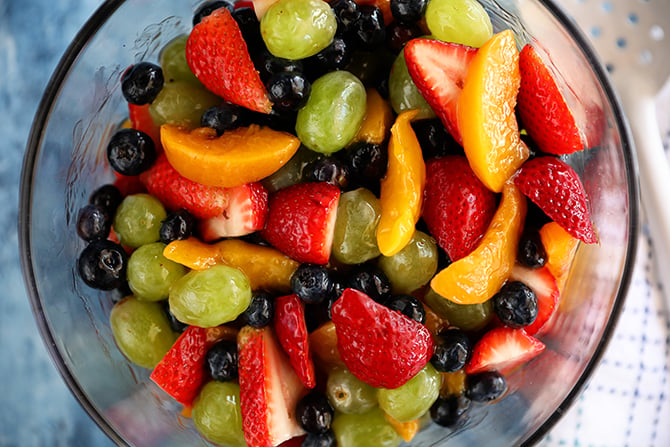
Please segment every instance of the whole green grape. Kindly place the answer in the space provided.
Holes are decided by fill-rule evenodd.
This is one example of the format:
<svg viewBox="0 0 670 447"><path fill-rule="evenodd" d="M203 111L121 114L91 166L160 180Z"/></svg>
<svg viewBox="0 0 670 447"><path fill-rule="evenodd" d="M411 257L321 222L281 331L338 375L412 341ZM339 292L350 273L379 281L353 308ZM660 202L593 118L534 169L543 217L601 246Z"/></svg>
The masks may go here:
<svg viewBox="0 0 670 447"><path fill-rule="evenodd" d="M332 425L332 429L335 435L338 447L394 447L400 444L401 438L387 419L383 410L378 407L376 407L365 413L361 414L352 414L336 413Z"/></svg>
<svg viewBox="0 0 670 447"><path fill-rule="evenodd" d="M310 96L305 106L298 111L296 125L296 134L303 144L313 151L328 154L341 150L351 141L358 131L365 115L366 107L366 89L359 79L351 73L342 70L328 73L314 81Z"/></svg>
<svg viewBox="0 0 670 447"><path fill-rule="evenodd" d="M173 283L169 296L169 305L172 312L177 319L184 323L201 327L214 327L235 320L249 305L252 296L250 282L246 275L238 269L224 265L216 265L205 270L189 272Z"/></svg>
<svg viewBox="0 0 670 447"><path fill-rule="evenodd" d="M409 422L415 420L428 411L439 396L441 381L441 376L429 362L423 369L407 382L399 387L394 389L379 389L378 394L379 406L390 416L400 422Z"/></svg>
<svg viewBox="0 0 670 447"><path fill-rule="evenodd" d="M414 120L434 118L436 115L424 98L413 81L409 73L405 60L403 52L400 52L393 64L389 76L389 99L393 109L398 114L408 110L419 110Z"/></svg>
<svg viewBox="0 0 670 447"><path fill-rule="evenodd" d="M491 321L494 315L493 304L493 300L489 300L479 304L458 304L441 296L431 289L429 289L424 296L425 303L437 314L441 317L446 319L451 325L459 328L465 331L478 331L486 327Z"/></svg>
<svg viewBox="0 0 670 447"><path fill-rule="evenodd" d="M334 13L329 4L321 0L279 0L270 6L260 19L260 26L261 34L268 50L275 56L287 59L296 60L303 59L314 55L327 47L332 41L337 29L337 21Z"/></svg>
<svg viewBox="0 0 670 447"><path fill-rule="evenodd" d="M166 219L167 213L164 207L160 201L154 197L148 194L141 193L132 195L126 196L118 207L114 216L113 225L114 230L121 244L130 247L135 248L158 241L160 238L160 228L162 221Z"/></svg>
<svg viewBox="0 0 670 447"><path fill-rule="evenodd" d="M370 190L363 188L342 193L338 205L332 248L332 253L335 259L345 264L358 264L363 263L380 255L376 240L376 231L381 212L381 205L379 200Z"/></svg>
<svg viewBox="0 0 670 447"><path fill-rule="evenodd" d="M338 411L349 414L359 414L364 413L377 406L377 389L369 385L357 378L349 371L343 368L335 368L328 375L326 387L326 393L332 406Z"/></svg>
<svg viewBox="0 0 670 447"><path fill-rule="evenodd" d="M491 20L483 6L476 0L431 0L426 7L425 16L426 24L433 37L442 41L458 43L478 48L491 38L493 33Z"/></svg>
<svg viewBox="0 0 670 447"><path fill-rule="evenodd" d="M182 265L168 259L163 255L163 251L166 245L161 242L152 243L144 245L136 249L130 256L127 268L127 278L129 286L134 295L140 300L153 301L157 301L167 299L172 283L187 273L188 269Z"/></svg>
<svg viewBox="0 0 670 447"><path fill-rule="evenodd" d="M178 81L199 82L196 77L190 69L187 62L185 49L188 36L184 34L176 37L165 46L161 51L159 55L159 63L162 69L164 78L166 83Z"/></svg>
<svg viewBox="0 0 670 447"><path fill-rule="evenodd" d="M203 85L198 82L182 81L175 81L164 85L161 91L149 107L150 114L155 124L159 126L167 123L169 124L182 125L189 127L200 127L202 114L211 107L221 104L223 100L206 89Z"/></svg>
<svg viewBox="0 0 670 447"><path fill-rule="evenodd" d="M240 388L238 384L233 382L227 382L209 381L202 389L193 404L192 417L196 429L206 438L215 443L229 447L246 447L242 423L240 404Z"/></svg>
<svg viewBox="0 0 670 447"><path fill-rule="evenodd" d="M378 261L378 265L388 278L391 283L393 293L408 294L428 283L435 274L438 266L438 254L437 245L434 239L425 233L416 230L411 240L401 251L390 257L381 256Z"/></svg>
<svg viewBox="0 0 670 447"><path fill-rule="evenodd" d="M164 356L174 343L178 336L171 328L166 312L161 304L154 302L141 301L133 296L129 296L115 304L110 313L110 325L114 339L119 349L130 362L145 368L154 368Z"/></svg>

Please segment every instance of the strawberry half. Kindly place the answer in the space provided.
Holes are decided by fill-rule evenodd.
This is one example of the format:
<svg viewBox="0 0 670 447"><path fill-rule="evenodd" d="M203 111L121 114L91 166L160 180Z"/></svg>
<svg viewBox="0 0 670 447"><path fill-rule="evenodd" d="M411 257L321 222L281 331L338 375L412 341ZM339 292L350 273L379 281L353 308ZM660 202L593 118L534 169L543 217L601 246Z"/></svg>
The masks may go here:
<svg viewBox="0 0 670 447"><path fill-rule="evenodd" d="M516 264L512 270L510 276L510 280L515 281L520 281L531 289L536 295L538 302L538 314L534 322L523 329L527 334L537 336L547 331L546 325L556 310L559 300L560 294L556 280L547 267L543 267L535 269Z"/></svg>
<svg viewBox="0 0 670 447"><path fill-rule="evenodd" d="M274 328L281 345L283 349L288 355L291 365L306 387L310 389L314 388L316 384L315 370L309 344L309 336L305 319L305 305L297 295L293 294L277 298L275 302Z"/></svg>
<svg viewBox="0 0 670 447"><path fill-rule="evenodd" d="M228 189L228 204L221 215L202 220L199 226L200 232L204 241L209 242L228 237L237 237L246 235L262 229L264 227L267 214L268 193L266 189L261 183L256 182Z"/></svg>
<svg viewBox="0 0 670 447"><path fill-rule="evenodd" d="M545 345L539 340L529 335L522 329L514 329L507 327L497 327L486 332L473 348L471 357L465 367L466 374L474 374L486 371L494 370L504 374L535 357L545 350Z"/></svg>
<svg viewBox="0 0 670 447"><path fill-rule="evenodd" d="M150 104L142 105L137 105L128 103L129 114L129 118L132 128L143 132L150 136L153 141L158 154L161 152L160 126L156 125L149 111Z"/></svg>
<svg viewBox="0 0 670 447"><path fill-rule="evenodd" d="M462 140L458 126L457 105L470 63L478 49L464 45L430 39L420 39L410 40L405 46L404 55L408 71L419 91L457 142L462 145Z"/></svg>
<svg viewBox="0 0 670 447"><path fill-rule="evenodd" d="M355 289L346 289L332 307L332 320L335 326L337 338L337 348L344 363L354 376L374 387L381 387L391 389L401 386L414 376L427 364L433 353L433 339L428 329L420 323L375 301L365 294Z"/></svg>
<svg viewBox="0 0 670 447"><path fill-rule="evenodd" d="M282 189L270 196L266 224L262 234L266 241L286 255L301 263L326 264L330 257L340 191L336 186L323 182L311 182L295 184Z"/></svg>
<svg viewBox="0 0 670 447"><path fill-rule="evenodd" d="M159 199L168 210L172 211L182 208L186 209L197 218L206 219L222 214L228 205L229 201L229 193L228 188L208 186L195 182L184 177L171 166L165 155L161 154L151 168L140 175L140 179L149 193Z"/></svg>
<svg viewBox="0 0 670 447"><path fill-rule="evenodd" d="M571 166L559 159L551 156L544 156L529 160L523 164L514 177L514 183L518 186L522 193L534 202L548 217L556 222L570 234L586 243L597 243L597 238L590 216L587 194L579 177Z"/></svg>
<svg viewBox="0 0 670 447"><path fill-rule="evenodd" d="M474 249L490 224L496 209L496 196L479 180L470 167L466 157L462 156L448 156L429 160L426 164L426 183L424 193L424 206L422 216L431 234L437 241L438 245L444 249L452 261L462 258Z"/></svg>
<svg viewBox="0 0 670 447"><path fill-rule="evenodd" d="M200 81L212 92L231 102L261 113L269 113L272 108L266 89L252 61L242 34L238 25L227 8L218 8L194 27L188 38L186 46L186 57L189 67Z"/></svg>
<svg viewBox="0 0 670 447"><path fill-rule="evenodd" d="M287 440L305 433L295 418L295 407L306 391L301 381L292 368L269 325L262 329L256 329L245 325L238 334L238 365L240 392L240 400L243 428L245 439L249 447L261 447L276 446Z"/></svg>
<svg viewBox="0 0 670 447"><path fill-rule="evenodd" d="M536 143L542 152L554 154L568 154L584 149L584 140L572 112L569 107L553 74L532 45L528 44L520 51L519 65L521 76L521 85L517 100L517 111L523 126L531 137Z"/></svg>

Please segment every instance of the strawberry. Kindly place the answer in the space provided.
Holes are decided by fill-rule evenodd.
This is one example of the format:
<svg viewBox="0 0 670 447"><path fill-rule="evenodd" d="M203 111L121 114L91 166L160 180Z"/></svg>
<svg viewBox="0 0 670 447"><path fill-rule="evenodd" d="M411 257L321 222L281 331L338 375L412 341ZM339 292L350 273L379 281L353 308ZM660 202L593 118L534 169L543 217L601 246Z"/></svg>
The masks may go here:
<svg viewBox="0 0 670 447"><path fill-rule="evenodd" d="M228 204L222 214L201 221L199 227L203 240L209 242L228 237L236 237L246 235L262 229L265 224L267 213L268 192L261 183L256 182L228 189Z"/></svg>
<svg viewBox="0 0 670 447"><path fill-rule="evenodd" d="M297 295L293 294L277 298L275 302L274 328L282 347L289 357L290 363L306 387L310 389L315 387L316 383L314 364L312 358L309 343L308 333L305 318L305 305Z"/></svg>
<svg viewBox="0 0 670 447"><path fill-rule="evenodd" d="M282 189L270 196L266 224L262 234L266 241L286 255L301 263L327 264L330 256L340 191L336 186L323 182L311 182L295 184Z"/></svg>
<svg viewBox="0 0 670 447"><path fill-rule="evenodd" d="M160 155L152 167L140 175L141 180L148 192L157 198L171 211L184 208L196 217L203 219L214 217L223 213L229 202L229 192L228 188L207 186L192 181L184 177L175 170L164 155Z"/></svg>
<svg viewBox="0 0 670 447"><path fill-rule="evenodd" d="M408 70L419 91L457 142L462 145L462 140L458 125L457 110L457 105L470 62L478 50L469 46L430 39L414 39L405 44L404 55Z"/></svg>
<svg viewBox="0 0 670 447"><path fill-rule="evenodd" d="M532 45L527 44L520 53L519 63L521 78L521 86L517 99L517 112L523 126L542 152L554 154L568 154L581 150L585 147L583 137L577 125L575 118L562 93L556 78Z"/></svg>
<svg viewBox="0 0 670 447"><path fill-rule="evenodd" d="M556 222L570 234L586 243L597 243L597 237L590 217L587 194L579 177L570 165L557 158L550 156L543 156L529 160L523 164L514 177L514 183L518 186L522 193L532 200L548 217Z"/></svg>
<svg viewBox="0 0 670 447"><path fill-rule="evenodd" d="M337 348L344 363L354 376L374 387L381 387L391 389L401 386L414 376L427 364L433 353L433 339L428 329L420 323L375 301L358 290L347 288L332 306L332 320L335 326L337 338Z"/></svg>
<svg viewBox="0 0 670 447"><path fill-rule="evenodd" d="M522 329L514 329L507 327L497 327L486 332L473 348L471 357L465 367L466 374L474 374L485 371L495 370L503 374L509 372L517 366L523 364L544 351L545 345L537 339L529 335Z"/></svg>
<svg viewBox="0 0 670 447"><path fill-rule="evenodd" d="M466 156L454 155L429 160L426 164L426 183L424 193L424 207L422 216L430 232L437 241L438 245L444 249L452 261L462 258L473 250L487 229L496 209L496 196L479 180L470 167Z"/></svg>
<svg viewBox="0 0 670 447"><path fill-rule="evenodd" d="M146 189L144 185L140 179L139 175L128 176L120 174L113 170L115 178L113 183L119 190L123 197L129 195L141 193L145 193Z"/></svg>
<svg viewBox="0 0 670 447"><path fill-rule="evenodd" d="M534 322L530 325L523 328L527 334L536 336L547 331L546 324L553 315L557 307L560 295L556 279L546 266L534 269L516 264L513 269L510 275L510 280L522 282L534 292L538 301L538 314Z"/></svg>
<svg viewBox="0 0 670 447"><path fill-rule="evenodd" d="M269 113L272 108L267 92L258 72L254 66L239 27L227 8L218 8L194 27L188 38L186 46L186 57L188 65L199 80L212 92L231 102L261 113Z"/></svg>
<svg viewBox="0 0 670 447"><path fill-rule="evenodd" d="M132 128L143 132L150 136L153 141L158 154L161 150L160 126L156 125L149 111L150 104L142 105L137 105L129 103L128 102L129 116Z"/></svg>
<svg viewBox="0 0 670 447"><path fill-rule="evenodd" d="M261 447L276 446L294 437L302 435L304 431L295 418L295 408L299 400L306 394L306 390L290 364L288 359L282 350L270 326L260 329L245 325L238 334L238 364L242 421L246 441L249 447Z"/></svg>

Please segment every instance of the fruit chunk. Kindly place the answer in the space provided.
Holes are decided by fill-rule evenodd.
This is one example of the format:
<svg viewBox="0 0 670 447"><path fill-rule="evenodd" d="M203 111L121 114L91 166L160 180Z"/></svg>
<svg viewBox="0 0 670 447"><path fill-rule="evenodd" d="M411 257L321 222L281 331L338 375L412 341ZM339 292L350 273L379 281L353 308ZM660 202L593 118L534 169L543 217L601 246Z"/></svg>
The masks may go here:
<svg viewBox="0 0 670 447"><path fill-rule="evenodd" d="M399 252L411 239L415 230L415 225L420 216L422 206L426 172L421 148L411 126L411 121L416 115L417 111L410 111L399 114L391 130L391 137L388 148L388 167L386 175L382 180L380 197L381 207L381 214L377 230L377 242L382 255L391 256Z"/></svg>
<svg viewBox="0 0 670 447"><path fill-rule="evenodd" d="M535 335L546 332L547 328L545 326L553 315L558 305L560 295L556 280L549 269L545 266L537 269L530 268L517 264L513 269L510 275L510 280L519 281L523 283L531 289L535 294L537 298L538 308L538 313L533 323L524 328L527 334L531 335Z"/></svg>
<svg viewBox="0 0 670 447"><path fill-rule="evenodd" d="M476 47L483 45L492 35L492 25L490 17L482 5L477 0L431 0L426 7L425 16L426 24L431 33L435 38L443 41L460 43Z"/></svg>
<svg viewBox="0 0 670 447"><path fill-rule="evenodd" d="M366 91L366 109L362 124L358 132L353 139L352 142L362 141L374 144L382 144L387 138L390 128L393 123L393 112L390 105L379 93L375 88L368 88Z"/></svg>
<svg viewBox="0 0 670 447"><path fill-rule="evenodd" d="M597 243L598 239L590 217L587 194L578 175L571 166L559 159L551 156L544 156L535 158L525 163L514 178L515 183L523 193L542 209L547 216L557 223L570 234L586 243Z"/></svg>
<svg viewBox="0 0 670 447"><path fill-rule="evenodd" d="M220 215L201 221L199 225L200 233L205 241L209 242L228 237L237 237L246 235L262 229L264 227L267 214L267 208L268 192L261 183L257 182L228 189L228 204L225 209Z"/></svg>
<svg viewBox="0 0 670 447"><path fill-rule="evenodd" d="M515 263L516 252L523 227L527 206L525 198L512 182L506 184L503 190L502 199L488 229L478 246L468 255L451 264L435 276L431 282L431 288L442 297L460 304L472 304L483 303L497 293L508 278Z"/></svg>
<svg viewBox="0 0 670 447"><path fill-rule="evenodd" d="M158 152L160 152L160 127L155 124L149 110L150 104L142 105L143 106L128 103L129 115L130 124L132 128L143 132L150 136Z"/></svg>
<svg viewBox="0 0 670 447"><path fill-rule="evenodd" d="M311 353L310 346L305 318L305 312L304 303L296 294L276 298L275 305L274 328L281 345L288 356L291 364L306 388L314 388L316 384L315 371Z"/></svg>
<svg viewBox="0 0 670 447"><path fill-rule="evenodd" d="M301 142L291 134L256 125L230 130L218 137L215 130L209 127L199 128L191 131L172 125L162 125L161 130L161 140L166 156L172 166L183 176L195 182L211 186L232 187L258 181L275 172L293 156Z"/></svg>
<svg viewBox="0 0 670 447"><path fill-rule="evenodd" d="M527 43L521 51L519 60L521 79L521 86L518 97L517 111L523 126L542 152L554 154L568 154L584 149L584 141L573 115L559 87L557 80L534 47Z"/></svg>
<svg viewBox="0 0 670 447"><path fill-rule="evenodd" d="M552 221L545 224L539 231L542 243L547 254L547 259L546 266L555 278L560 292L562 291L568 276L571 265L575 255L579 240L572 236L557 223Z"/></svg>
<svg viewBox="0 0 670 447"><path fill-rule="evenodd" d="M241 410L245 440L250 447L259 447L276 446L289 439L304 434L295 417L296 404L307 391L294 371L269 326L262 329L256 329L245 325L238 334L239 375Z"/></svg>
<svg viewBox="0 0 670 447"><path fill-rule="evenodd" d="M474 172L485 185L494 192L501 192L504 184L529 156L529 150L520 139L515 113L516 99L520 84L519 54L512 30L508 29L495 35L480 48L471 62L458 103L458 120L464 148L470 164Z"/></svg>
<svg viewBox="0 0 670 447"><path fill-rule="evenodd" d="M342 359L354 376L372 386L392 389L401 386L417 374L429 361L433 348L432 336L425 326L376 302L363 293L354 289L346 289L332 307L332 320L335 325L337 337L337 347ZM391 345L395 349L387 349Z"/></svg>
<svg viewBox="0 0 670 447"><path fill-rule="evenodd" d="M396 431L402 438L406 442L410 442L418 432L420 428L420 419L415 419L408 422L400 422L396 420L387 414L386 413L386 418Z"/></svg>
<svg viewBox="0 0 670 447"><path fill-rule="evenodd" d="M474 346L471 358L465 368L466 374L470 375L486 371L497 371L502 374L506 374L516 367L530 360L544 351L545 345L539 340L529 335L522 329L513 329L505 327L500 327L488 331Z"/></svg>
<svg viewBox="0 0 670 447"><path fill-rule="evenodd" d="M327 372L336 367L342 368L346 367L341 359L337 347L337 337L335 327L332 321L328 321L309 334L309 341L316 363Z"/></svg>
<svg viewBox="0 0 670 447"><path fill-rule="evenodd" d="M385 413L377 407L365 413L361 414L339 414L333 421L332 428L336 438L336 445L339 447L396 447L400 444L401 439L392 425L386 418Z"/></svg>
<svg viewBox="0 0 670 447"><path fill-rule="evenodd" d="M399 387L391 390L387 389L379 389L378 395L379 406L389 415L398 422L410 422L418 418L428 411L439 395L441 380L439 372L429 363L406 383Z"/></svg>
<svg viewBox="0 0 670 447"><path fill-rule="evenodd" d="M204 385L193 405L192 418L197 431L211 441L229 447L246 447L242 426L242 421L240 407L240 394L239 385L233 382L224 382L212 381Z"/></svg>
<svg viewBox="0 0 670 447"><path fill-rule="evenodd" d="M186 45L186 59L191 70L202 83L211 91L229 101L258 112L267 113L271 111L272 105L268 98L266 89L260 77L253 64L238 24L233 18L227 8L219 8L206 17L194 27L188 38Z"/></svg>

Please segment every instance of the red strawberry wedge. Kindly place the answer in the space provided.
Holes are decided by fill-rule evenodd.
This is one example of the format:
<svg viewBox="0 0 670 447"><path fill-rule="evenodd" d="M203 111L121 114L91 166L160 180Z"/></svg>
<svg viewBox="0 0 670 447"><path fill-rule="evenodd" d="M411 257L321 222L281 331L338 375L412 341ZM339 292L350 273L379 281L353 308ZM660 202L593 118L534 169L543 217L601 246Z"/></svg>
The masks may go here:
<svg viewBox="0 0 670 447"><path fill-rule="evenodd" d="M276 298L275 305L274 328L281 345L284 351L288 355L291 365L306 387L310 389L314 388L316 384L315 369L309 345L309 336L306 324L304 304L296 294Z"/></svg>
<svg viewBox="0 0 670 447"><path fill-rule="evenodd" d="M517 99L517 111L523 126L531 137L536 143L542 152L554 154L568 154L584 149L584 140L572 112L569 107L553 74L532 45L527 44L520 53L519 63L521 78L521 86Z"/></svg>
<svg viewBox="0 0 670 447"><path fill-rule="evenodd" d="M246 235L262 229L265 224L267 213L268 192L261 183L256 182L228 189L228 204L221 215L202 220L199 225L200 232L204 241L209 242L228 237L237 237Z"/></svg>
<svg viewBox="0 0 670 447"><path fill-rule="evenodd" d="M244 326L238 334L238 365L242 422L246 442L249 447L265 447L276 446L294 437L304 435L303 431L295 417L295 409L298 402L307 391L294 371L276 339L270 326L260 329Z"/></svg>
<svg viewBox="0 0 670 447"><path fill-rule="evenodd" d="M426 183L424 193L424 207L422 216L430 232L440 245L454 262L470 253L476 246L488 227L496 209L496 196L477 177L472 170L465 156L446 156L429 160L426 164Z"/></svg>
<svg viewBox="0 0 670 447"><path fill-rule="evenodd" d="M464 45L429 39L414 39L405 44L404 55L407 67L411 77L422 95L441 120L445 127L459 144L463 144L458 126L457 111L457 104L470 63L478 49Z"/></svg>
<svg viewBox="0 0 670 447"><path fill-rule="evenodd" d="M154 123L153 119L149 111L150 104L142 105L136 105L128 102L129 118L132 128L143 132L150 136L153 141L158 153L162 152L160 134L160 127Z"/></svg>
<svg viewBox="0 0 670 447"><path fill-rule="evenodd" d="M413 377L427 364L433 353L433 341L430 331L422 324L402 314L376 302L365 294L355 289L346 289L332 307L332 318L337 338L337 348L344 363L354 376L374 387L380 387L391 389L401 386Z"/></svg>
<svg viewBox="0 0 670 447"><path fill-rule="evenodd" d="M533 201L549 218L553 220L574 237L590 244L598 241L590 216L587 194L579 177L571 166L559 159L551 156L544 156L531 159L524 163L515 175L514 182L523 194Z"/></svg>
<svg viewBox="0 0 670 447"><path fill-rule="evenodd" d="M490 330L482 336L482 338L474 345L471 357L465 367L466 374L474 374L486 371L494 370L504 374L509 372L518 366L530 360L544 351L545 345L539 340L529 335L522 329L514 329L507 327L499 327Z"/></svg>
<svg viewBox="0 0 670 447"><path fill-rule="evenodd" d="M301 263L326 264L330 257L340 191L336 186L323 182L310 182L292 185L275 192L269 199L267 220L262 235L266 241L286 255Z"/></svg>
<svg viewBox="0 0 670 447"><path fill-rule="evenodd" d="M522 282L534 292L538 301L538 314L534 322L524 328L525 332L530 335L538 336L546 331L547 324L557 307L560 295L556 280L547 267L535 268L529 268L518 264L514 266L510 275L510 280Z"/></svg>
<svg viewBox="0 0 670 447"><path fill-rule="evenodd" d="M186 57L188 65L196 76L209 90L227 100L244 107L263 113L269 113L272 108L266 89L252 61L238 25L227 8L219 8L196 25L189 35L186 46Z"/></svg>

